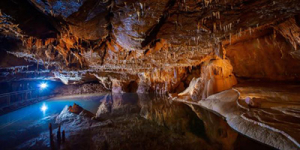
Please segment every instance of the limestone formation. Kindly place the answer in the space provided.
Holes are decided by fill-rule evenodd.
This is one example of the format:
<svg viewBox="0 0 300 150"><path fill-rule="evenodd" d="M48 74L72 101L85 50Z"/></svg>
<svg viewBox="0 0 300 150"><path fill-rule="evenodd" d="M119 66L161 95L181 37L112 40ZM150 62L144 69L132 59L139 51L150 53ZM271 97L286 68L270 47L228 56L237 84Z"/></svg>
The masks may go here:
<svg viewBox="0 0 300 150"><path fill-rule="evenodd" d="M289 122L290 126L271 124L280 120L282 116L293 114L289 119L296 121L299 114L297 97L296 93L286 96L284 92L277 94L269 94L283 90L283 86L278 89L270 88L264 96L258 89L253 93L241 94L241 86L245 83L247 88L253 81L266 85L272 83L299 84L300 78L300 5L299 0L143 0L11 0L0 0L0 86L5 85L4 92L14 92L21 88L15 89L13 82L19 83L27 81L56 81L65 85L52 91L53 93L64 95L111 92L116 99L112 102L109 98L102 101L95 118L101 118L110 113L123 111L122 94L131 93L137 93L141 96L146 93L150 94L169 95L170 100L180 100L190 104L197 104L213 110L224 116L231 127L242 133L279 149L292 149L299 148L298 135L292 133L288 128L299 126ZM61 116L67 118L85 114L81 107L74 105L73 107L65 108ZM148 113L152 108L145 102L141 102L142 108L140 114L145 118L155 118ZM279 111L280 117L268 118L259 114L271 114ZM257 132L262 131L266 135L258 136L249 131ZM268 139L273 136L277 136L278 143ZM223 149L230 149L231 141ZM230 89L238 87L235 92ZM270 121L260 122L265 119ZM163 118L169 118L163 114ZM238 137L231 135L233 139Z"/></svg>
<svg viewBox="0 0 300 150"><path fill-rule="evenodd" d="M169 0L140 2L142 1L118 1L108 0L82 1L72 0L67 2L59 0L43 1L32 0L26 1L19 1L3 0L0 7L1 27L1 53L4 57L1 61L1 80L14 79L14 77L35 79L39 77L45 79L59 80L66 84L81 84L91 80L98 81L103 84L105 88L117 92L135 92L178 93L187 88L192 77L201 77L202 75L191 75L193 68L202 67L206 61L217 56L224 59L228 58L232 64L235 75L242 78L252 78L278 80L299 80L299 69L292 69L299 67L299 56L298 52L299 40L299 3L295 0L286 1L280 0L272 2L267 0L259 1L230 1L226 0L212 1L187 1ZM204 77L210 79L208 88L215 88L207 91L204 97L213 93L226 89L231 83L221 83L219 77L214 78ZM120 78L110 77L109 74L119 74ZM127 89L129 85L137 86L137 89ZM36 18L32 20L32 14L36 14ZM20 65L21 68L9 69ZM259 65L255 65L257 61L262 61ZM235 79L223 79L231 82ZM10 60L16 60L12 64ZM130 80L125 76L130 76Z"/></svg>
<svg viewBox="0 0 300 150"><path fill-rule="evenodd" d="M201 77L195 78L191 81L189 86L186 90L181 93L178 94L178 96L191 96L192 100L198 101L207 97L213 94L226 90L230 89L233 85L237 84L237 81L235 77L232 72L233 70L229 60L225 59L215 58L217 59L212 59L207 61L202 65L201 72Z"/></svg>

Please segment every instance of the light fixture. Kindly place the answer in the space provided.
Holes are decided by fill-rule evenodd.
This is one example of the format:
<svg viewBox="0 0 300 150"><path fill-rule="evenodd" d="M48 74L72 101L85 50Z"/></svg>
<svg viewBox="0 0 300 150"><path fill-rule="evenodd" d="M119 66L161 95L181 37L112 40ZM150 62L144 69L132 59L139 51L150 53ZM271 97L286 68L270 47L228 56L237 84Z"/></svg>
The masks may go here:
<svg viewBox="0 0 300 150"><path fill-rule="evenodd" d="M38 86L42 89L48 88L46 87L48 86L47 83L42 83Z"/></svg>

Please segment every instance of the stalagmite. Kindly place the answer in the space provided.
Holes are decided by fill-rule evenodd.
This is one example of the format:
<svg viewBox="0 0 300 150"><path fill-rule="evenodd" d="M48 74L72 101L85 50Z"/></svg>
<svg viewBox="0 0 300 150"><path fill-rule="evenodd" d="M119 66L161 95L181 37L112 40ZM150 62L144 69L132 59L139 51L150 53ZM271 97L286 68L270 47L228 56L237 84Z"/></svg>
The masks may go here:
<svg viewBox="0 0 300 150"><path fill-rule="evenodd" d="M140 123L139 113L149 118L158 117L163 120L163 126L186 133L187 142L172 138L163 142L170 149L174 149L174 141L179 143L175 144L175 149L189 149L200 143L204 149L233 149L245 146L243 142L248 136L278 149L298 149L299 138L288 119L284 117L284 126L290 129L272 134L268 128L256 129L268 123L265 118L269 117L270 126L276 124L271 115L260 115L276 109L276 113L281 114L275 119L298 112L291 109L273 106L279 99L286 99L278 105L286 103L297 96L296 92L291 96L276 94L283 89L281 84L290 83L297 84L300 79L299 63L300 57L300 28L299 3L295 0L286 1L279 0L275 2L263 0L258 1L226 0L166 0L131 1L97 0L88 1L76 0L34 0L24 1L6 0L0 3L0 47L1 51L0 76L0 92L15 92L14 87L3 88L11 82L16 82L16 86L25 85L18 82L37 81L48 82L50 89L41 91L40 95L52 92L50 81L55 81L63 87L70 87L56 93L62 93L66 90L72 93L87 94L78 89L100 83L91 93L103 88L108 93L119 93L110 96L113 100L101 100L111 111L102 118L83 118L84 114L73 114L80 125L87 120L86 126L78 127L78 123L68 127L62 124L70 140L78 139L77 131L70 131L72 127L80 129L88 128L96 132L101 122L101 130L105 131L109 127L118 128L115 121L111 127L110 117L121 114L134 103L138 103L139 107L127 109L138 117L133 122ZM194 135L185 131L186 125L190 125L192 121L179 122L178 116L184 119L194 117L204 119L211 115L204 115L198 112L194 115L185 115L186 111L193 113L198 110L197 105L202 105L224 115L226 128L219 128L218 121L204 122L204 129L209 128L207 134L208 140L199 141L199 136L195 140ZM170 94L172 102L168 107L159 107L168 118L163 118L157 110L155 115L150 114L156 103L149 100L144 100L145 93ZM253 95L267 99L260 106L265 107L272 103L272 108L250 107L242 94L248 86L257 82L258 86L268 82L281 81L275 86L266 87L262 89L252 86L248 97L255 99ZM26 147L6 147L1 149L39 149L46 142L39 142ZM114 138L110 136L119 134L107 134L109 141L105 137L110 149L120 149L120 144L113 144ZM80 148L82 142L67 141L61 149L74 149L74 144ZM124 102L114 101L128 96L124 92L136 93L139 99L135 101L130 96L128 101ZM93 138L96 142L89 143L92 148L104 149L101 145L103 138ZM151 140L137 143L149 143L151 149L161 149L160 144L153 144ZM133 136L129 136L124 149L132 149L130 141ZM185 110L179 111L181 106L172 100L192 104L182 106ZM168 127L168 121L175 121L180 126ZM16 105L22 107L35 101L30 100ZM234 135L227 132L229 126L237 130ZM169 107L175 108L176 117L172 119L173 110L169 112ZM19 100L12 96L9 100L10 104ZM77 130L82 131L83 139L89 139L84 130ZM144 137L157 137L157 133L151 133ZM218 131L210 130L215 122ZM0 112L10 110L10 108L0 108ZM197 127L202 127L201 122L195 121ZM298 90L296 85L289 91ZM143 132L130 132L130 134L138 134ZM167 137L181 137L173 134ZM115 105L123 106L115 110ZM141 123L139 128L148 125ZM234 118L225 118L233 114ZM127 119L130 125L132 119ZM2 98L5 106L6 99ZM262 95L272 93L271 96ZM285 133L292 133L286 137ZM46 113L51 115L52 110ZM245 137L238 134L247 134ZM96 137L92 131L91 136ZM151 125L150 131L154 131ZM123 132L127 134L126 128ZM209 146L205 147L207 141ZM229 121L236 121L236 124ZM141 140L146 138L137 138Z"/></svg>

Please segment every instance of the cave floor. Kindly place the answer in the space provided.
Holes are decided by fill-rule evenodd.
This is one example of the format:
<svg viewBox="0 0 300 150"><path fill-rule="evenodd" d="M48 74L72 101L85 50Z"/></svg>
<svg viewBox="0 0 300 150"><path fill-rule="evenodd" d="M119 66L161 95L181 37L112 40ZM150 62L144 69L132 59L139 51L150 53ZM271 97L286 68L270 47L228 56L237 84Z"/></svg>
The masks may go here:
<svg viewBox="0 0 300 150"><path fill-rule="evenodd" d="M300 149L300 135L299 137L300 129L300 96L299 91L300 87L300 83L273 83L269 82L265 83L259 82L244 82L244 83L236 85L233 89L209 96L207 99L198 102L188 101L178 98L173 100L188 103L191 107L200 106L215 112L217 114L222 116L233 129L247 136L266 144L279 149ZM254 107L247 105L245 101L246 97L254 99L258 106Z"/></svg>
<svg viewBox="0 0 300 150"><path fill-rule="evenodd" d="M300 110L300 84L294 83L261 83L254 82L250 83L246 83L238 85L234 88L238 91L240 96L237 102L240 107L248 111L241 115L246 120L252 122L276 131L282 134L288 138L292 141L299 147L300 147ZM245 102L245 97L250 97L256 99L256 103L258 103L259 107L249 107Z"/></svg>

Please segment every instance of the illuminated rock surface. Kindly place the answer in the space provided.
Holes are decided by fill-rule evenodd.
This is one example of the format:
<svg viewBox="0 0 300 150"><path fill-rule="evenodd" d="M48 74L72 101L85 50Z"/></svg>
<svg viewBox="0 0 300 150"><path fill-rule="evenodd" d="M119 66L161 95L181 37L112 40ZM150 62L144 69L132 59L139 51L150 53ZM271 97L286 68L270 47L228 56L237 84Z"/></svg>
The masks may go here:
<svg viewBox="0 0 300 150"><path fill-rule="evenodd" d="M299 137L300 121L299 114L300 108L300 104L299 97L300 99L299 90L300 88L298 84L292 83L288 84L284 83L279 83L275 85L271 83L266 83L262 85L258 83L254 83L250 84L243 84L234 88L240 93L240 99L238 102L242 107L248 109L242 116L246 120L250 121L280 133L288 138L292 141L299 147L300 145L300 135ZM259 108L249 108L243 101L246 96L249 97L259 99L260 103Z"/></svg>
<svg viewBox="0 0 300 150"><path fill-rule="evenodd" d="M219 114L224 117L229 125L230 126L237 131L247 136L279 149L298 149L300 139L298 135L299 125L299 97L298 93L299 87L297 84L283 84L279 87L266 82L264 87L260 83L252 84L246 83L233 88L237 90L229 90L216 94L212 95L205 99L200 101L197 103L184 100L179 98L173 97L174 100L184 102L190 104L194 111L197 112L194 107L198 105L211 110ZM260 108L252 108L246 104L245 99L247 96L252 97L261 98L262 102Z"/></svg>
<svg viewBox="0 0 300 150"><path fill-rule="evenodd" d="M121 95L127 93L138 93L140 98L144 94L154 94L169 95L173 100L180 99L185 102L193 103L204 106L221 114L226 118L229 126L250 137L269 145L282 149L299 149L299 136L293 131L299 131L299 123L298 96L300 76L300 5L299 0L146 0L67 0L0 0L0 94L32 89L24 83L31 81L54 81L64 84L49 90L49 95L68 95L94 93L111 92L115 99L103 99L94 114L93 119L106 119L107 116L114 115L115 110L125 109L130 103L123 104ZM24 96L13 96L5 99L0 97L1 112L8 112L39 101L31 101L27 102L20 100ZM226 137L218 137L223 149L230 149L237 135L230 133ZM141 102L141 113L142 117L151 120L159 116L151 116L147 102ZM232 90L232 86L240 93L239 100ZM205 115L199 113L193 108L199 118L207 119ZM259 85L248 84L254 80ZM248 85L242 86L245 80ZM164 115L167 120L174 121ZM266 133L260 137L258 133ZM253 106L249 109L247 103ZM215 139L213 134L209 139ZM177 119L184 116L178 115Z"/></svg>
<svg viewBox="0 0 300 150"><path fill-rule="evenodd" d="M1 53L4 59L1 59L1 79L28 78L57 79L66 84L77 83L83 83L89 80L98 80L109 87L102 79L108 82L112 81L116 92L126 92L116 87L127 86L134 78L141 86L139 91L173 92L176 88L182 85L186 86L190 83L183 83L186 77L194 67L198 67L216 55L222 58L228 57L232 64L235 75L239 77L290 80L299 79L299 69L292 69L299 67L298 50L299 42L299 13L300 7L297 0L283 1L284 0L271 1L267 0L259 1L212 0L188 1L167 0L159 1L132 1L72 0L67 2L59 0L43 1L38 0L20 1L3 0L0 5L1 13ZM256 65L259 61L261 65Z"/></svg>

